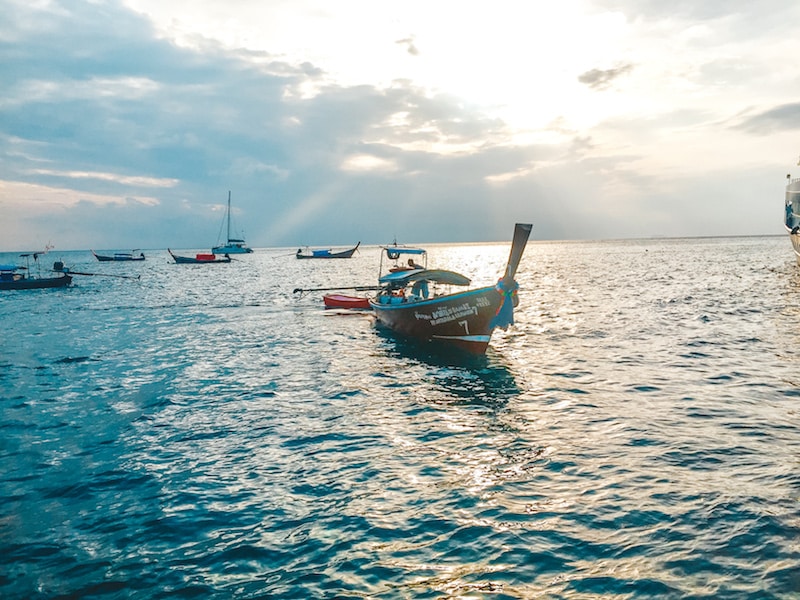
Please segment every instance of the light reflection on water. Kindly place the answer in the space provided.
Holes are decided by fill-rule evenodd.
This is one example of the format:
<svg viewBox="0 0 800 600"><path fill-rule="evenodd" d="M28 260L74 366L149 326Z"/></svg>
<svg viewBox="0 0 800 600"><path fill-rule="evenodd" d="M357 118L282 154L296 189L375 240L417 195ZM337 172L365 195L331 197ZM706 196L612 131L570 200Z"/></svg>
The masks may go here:
<svg viewBox="0 0 800 600"><path fill-rule="evenodd" d="M67 290L0 297L0 319L17 341L0 355L3 421L0 532L9 572L0 582L3 597L107 594L111 597L510 597L790 597L800 592L796 569L800 487L797 465L796 302L800 273L783 238L530 243L518 274L521 301L514 328L496 333L486 357L466 359L421 351L376 327L370 314L336 315L323 311L320 292L293 296L292 288L369 284L377 277L378 249L367 247L349 261L296 261L282 250L264 251L212 269L173 265L154 252L143 265L97 265L88 253L64 253L75 270L143 275L139 281L87 276ZM492 285L503 271L509 245L429 246L429 265L465 272L478 285Z"/></svg>

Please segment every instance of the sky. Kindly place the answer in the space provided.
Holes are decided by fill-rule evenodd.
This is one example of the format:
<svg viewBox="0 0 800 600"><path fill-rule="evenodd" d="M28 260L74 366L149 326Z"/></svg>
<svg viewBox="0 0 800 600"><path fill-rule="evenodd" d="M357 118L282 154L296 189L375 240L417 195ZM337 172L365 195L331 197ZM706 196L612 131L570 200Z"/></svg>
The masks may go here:
<svg viewBox="0 0 800 600"><path fill-rule="evenodd" d="M255 248L350 246L356 244L508 241L515 222L533 222L532 240L564 240L781 234L785 175L798 176L800 149L800 4L794 0L703 0L562 0L558 3L517 0L472 3L450 0L0 0L0 251L55 249L211 248L220 238L227 199L231 193L234 231Z"/></svg>

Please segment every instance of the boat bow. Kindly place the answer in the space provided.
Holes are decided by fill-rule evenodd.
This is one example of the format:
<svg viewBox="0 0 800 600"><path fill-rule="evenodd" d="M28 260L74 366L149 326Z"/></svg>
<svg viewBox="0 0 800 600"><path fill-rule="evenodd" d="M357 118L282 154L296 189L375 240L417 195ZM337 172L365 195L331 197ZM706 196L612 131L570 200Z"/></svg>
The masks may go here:
<svg viewBox="0 0 800 600"><path fill-rule="evenodd" d="M505 279L501 279L498 283L495 288L502 297L502 301L494 317L490 323L491 329L498 328L505 330L509 326L514 324L514 309L518 304L518 297L517 293L519 286L516 281L512 280L509 284Z"/></svg>

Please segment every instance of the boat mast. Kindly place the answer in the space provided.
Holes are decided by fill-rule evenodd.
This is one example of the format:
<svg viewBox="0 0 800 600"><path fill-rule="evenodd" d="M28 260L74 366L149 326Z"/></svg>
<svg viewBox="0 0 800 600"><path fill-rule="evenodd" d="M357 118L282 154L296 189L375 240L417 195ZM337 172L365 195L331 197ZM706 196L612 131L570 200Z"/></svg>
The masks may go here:
<svg viewBox="0 0 800 600"><path fill-rule="evenodd" d="M228 199L227 212L227 241L229 244L230 240L230 224L231 218L230 214L231 206L231 193L229 189Z"/></svg>

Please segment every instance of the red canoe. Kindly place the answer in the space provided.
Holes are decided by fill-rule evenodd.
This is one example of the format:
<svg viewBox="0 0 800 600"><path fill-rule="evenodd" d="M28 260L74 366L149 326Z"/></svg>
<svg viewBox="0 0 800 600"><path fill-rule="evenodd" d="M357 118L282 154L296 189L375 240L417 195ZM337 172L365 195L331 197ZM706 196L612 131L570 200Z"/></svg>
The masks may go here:
<svg viewBox="0 0 800 600"><path fill-rule="evenodd" d="M369 299L364 297L358 297L339 294L327 294L323 296L324 303L326 308L366 309L370 309Z"/></svg>

